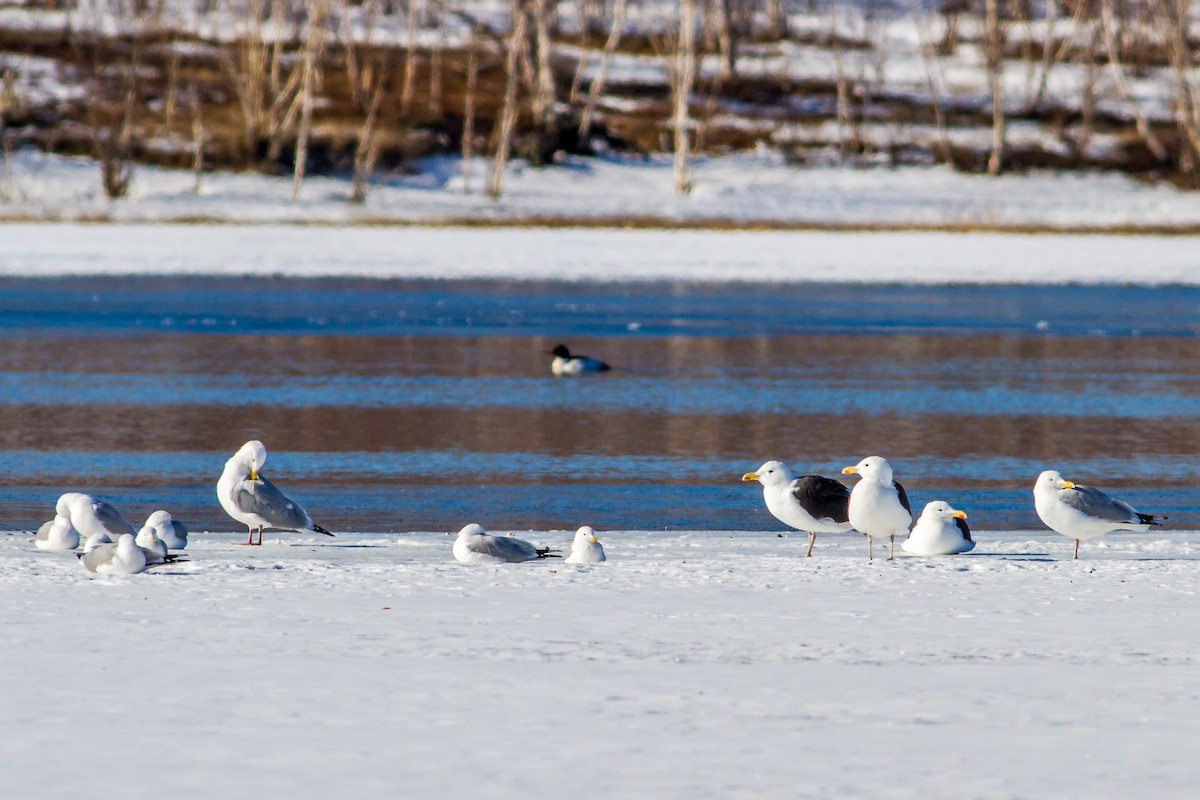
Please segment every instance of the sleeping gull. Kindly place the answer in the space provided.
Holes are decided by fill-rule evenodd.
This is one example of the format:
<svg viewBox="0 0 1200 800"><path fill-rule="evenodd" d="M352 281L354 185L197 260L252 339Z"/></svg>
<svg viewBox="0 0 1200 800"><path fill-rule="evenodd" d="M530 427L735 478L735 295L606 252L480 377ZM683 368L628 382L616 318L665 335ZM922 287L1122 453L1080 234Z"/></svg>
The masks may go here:
<svg viewBox="0 0 1200 800"><path fill-rule="evenodd" d="M557 376L575 376L580 374L607 371L611 369L609 365L598 359L581 355L572 355L567 347L559 343L553 350L549 351L554 357L551 363L551 372Z"/></svg>
<svg viewBox="0 0 1200 800"><path fill-rule="evenodd" d="M164 510L159 510L152 513L147 519L144 527L152 528L158 539L169 549L174 550L186 549L188 543L187 538L188 530L183 523L174 520L171 514Z"/></svg>
<svg viewBox="0 0 1200 800"><path fill-rule="evenodd" d="M757 471L743 474L742 481L757 481L763 486L763 495L768 511L783 523L808 534L807 558L811 556L817 533L843 533L854 529L849 521L848 510L850 491L838 481L819 476L806 475L795 478L786 465L778 461L767 461Z"/></svg>
<svg viewBox="0 0 1200 800"><path fill-rule="evenodd" d="M595 533L594 529L590 526L582 526L577 531L572 541L568 546L564 556L565 563L576 564L598 563L606 560L605 552Z"/></svg>
<svg viewBox="0 0 1200 800"><path fill-rule="evenodd" d="M851 491L849 503L849 520L852 526L869 537L869 560L873 559L873 539L877 537L888 537L890 542L889 560L894 560L894 540L897 533L907 533L911 518L911 508L906 494L902 486L894 480L892 467L884 457L872 456L862 459L856 466L847 466L842 470L843 474L859 474L861 479Z"/></svg>
<svg viewBox="0 0 1200 800"><path fill-rule="evenodd" d="M59 504L65 504L72 523L84 539L98 533L106 533L114 540L125 533L136 534L136 530L115 507L104 501L98 501L89 495L80 493L68 493L60 497Z"/></svg>
<svg viewBox="0 0 1200 800"><path fill-rule="evenodd" d="M550 548L540 548L526 541L511 536L501 537L488 535L480 525L472 523L461 529L453 545L453 554L456 560L463 563L515 563L557 556L551 555Z"/></svg>
<svg viewBox="0 0 1200 800"><path fill-rule="evenodd" d="M79 554L79 558L88 571L100 574L137 574L145 571L147 564L147 558L142 548L138 547L132 534L122 534L116 543L101 544L88 552Z"/></svg>
<svg viewBox="0 0 1200 800"><path fill-rule="evenodd" d="M1033 491L1036 512L1043 522L1054 531L1075 539L1074 559L1078 559L1079 541L1097 537L1113 530L1128 530L1143 531L1167 518L1163 516L1140 513L1128 504L1113 498L1097 489L1064 480L1059 472L1047 469L1038 476Z"/></svg>
<svg viewBox="0 0 1200 800"><path fill-rule="evenodd" d="M69 504L71 495L67 494L59 498L56 505L56 515L54 519L45 523L40 527L35 536L35 544L39 549L58 550L73 550L79 546L81 539L81 535L71 522Z"/></svg>
<svg viewBox="0 0 1200 800"><path fill-rule="evenodd" d="M258 472L266 461L266 448L260 441L252 440L243 445L227 462L217 485L217 497L224 510L233 518L249 527L248 545L261 545L263 529L267 527L300 532L311 532L334 536L329 531L314 523L305 509L282 493L277 487ZM258 542L253 541L254 528L258 528Z"/></svg>
<svg viewBox="0 0 1200 800"><path fill-rule="evenodd" d="M902 543L902 547L905 551L915 555L927 556L956 554L971 551L975 546L969 528L965 520L967 516L965 512L953 508L943 501L934 501L927 504L908 537Z"/></svg>

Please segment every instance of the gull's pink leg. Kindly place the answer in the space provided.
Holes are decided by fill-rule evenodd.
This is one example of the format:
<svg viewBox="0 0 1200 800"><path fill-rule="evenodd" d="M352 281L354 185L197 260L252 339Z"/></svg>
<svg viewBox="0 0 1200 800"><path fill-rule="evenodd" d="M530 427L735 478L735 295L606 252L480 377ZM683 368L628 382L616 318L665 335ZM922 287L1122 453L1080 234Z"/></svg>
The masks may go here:
<svg viewBox="0 0 1200 800"><path fill-rule="evenodd" d="M254 527L249 528L247 545L253 545L253 539Z"/></svg>
<svg viewBox="0 0 1200 800"><path fill-rule="evenodd" d="M1078 553L1080 541L1079 539L1075 539L1074 559L1077 560L1078 558Z"/></svg>
<svg viewBox="0 0 1200 800"><path fill-rule="evenodd" d="M894 540L895 536L893 533L890 537L890 543L889 556L887 560L892 561L894 560Z"/></svg>

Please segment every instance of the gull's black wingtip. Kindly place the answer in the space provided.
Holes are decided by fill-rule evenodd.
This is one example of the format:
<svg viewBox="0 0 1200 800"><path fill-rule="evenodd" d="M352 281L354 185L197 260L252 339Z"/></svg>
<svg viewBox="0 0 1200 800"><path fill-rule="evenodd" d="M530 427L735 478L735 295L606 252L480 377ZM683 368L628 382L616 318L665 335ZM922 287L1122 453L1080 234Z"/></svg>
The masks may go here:
<svg viewBox="0 0 1200 800"><path fill-rule="evenodd" d="M313 531L321 534L333 537L334 535L333 533L314 523L313 527Z"/></svg>

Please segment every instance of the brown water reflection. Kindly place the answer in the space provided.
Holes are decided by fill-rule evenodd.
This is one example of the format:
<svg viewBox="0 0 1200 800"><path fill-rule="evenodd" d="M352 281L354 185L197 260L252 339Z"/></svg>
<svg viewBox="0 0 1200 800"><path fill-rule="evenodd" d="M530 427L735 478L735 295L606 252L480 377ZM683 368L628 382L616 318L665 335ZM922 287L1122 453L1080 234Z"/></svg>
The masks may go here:
<svg viewBox="0 0 1200 800"><path fill-rule="evenodd" d="M370 528L375 518L352 503L379 504L399 487L426 488L429 512L405 520L418 526L445 527L465 511L449 507L455 486L491 487L640 485L646 494L699 490L754 511L755 504L731 478L771 457L805 470L829 470L877 452L900 464L908 487L972 494L975 503L994 502L998 516L1024 520L1031 477L1047 465L1103 469L1102 485L1192 488L1200 461L1200 430L1194 422L1200 389L1199 344L1190 338L952 335L576 338L571 348L603 357L619 367L611 374L569 382L549 376L545 351L559 341L555 337L139 334L9 338L0 356L0 370L6 377L0 454L6 465L7 506L31 524L59 492L78 488L136 495L138 487L174 487L178 501L212 524L223 524L211 501L212 469L246 439L261 438L274 453L306 454L274 457L273 470L296 486L357 492L367 499L330 495L343 506L322 515L328 524ZM417 467L384 468L366 476L343 470L322 473L320 454L416 454ZM170 464L173 453L204 454L193 477L148 466ZM423 454L451 454L462 468L421 470ZM76 381L42 396L40 387L66 376ZM634 525L648 494L626 502ZM723 525L762 525L756 517L725 517ZM511 513L536 525L537 511L519 507ZM89 392L116 387L99 402Z"/></svg>

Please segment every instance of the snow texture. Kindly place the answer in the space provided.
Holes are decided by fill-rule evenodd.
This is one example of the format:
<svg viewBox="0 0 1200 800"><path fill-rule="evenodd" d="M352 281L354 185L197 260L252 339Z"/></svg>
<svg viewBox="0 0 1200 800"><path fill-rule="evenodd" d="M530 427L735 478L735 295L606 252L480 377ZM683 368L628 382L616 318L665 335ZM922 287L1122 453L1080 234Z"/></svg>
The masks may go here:
<svg viewBox="0 0 1200 800"><path fill-rule="evenodd" d="M21 532L0 537L0 630L7 654L0 703L8 726L0 762L13 797L390 797L490 797L885 798L1190 796L1194 786L1193 744L1200 731L1200 692L1195 597L1200 588L1200 531L1115 534L1089 543L1079 562L1071 562L1069 540L1047 531L983 532L975 554L868 564L862 536L825 536L812 559L799 558L805 537L746 532L607 532L608 563L594 567L549 562L474 567L453 562L448 534L343 535L334 543L268 537L262 549L237 546L238 534L194 534L187 562L128 577L92 576L69 554L38 551ZM148 758L104 758L103 770L89 767L95 742L120 742ZM542 545L565 546L570 531L517 533Z"/></svg>

